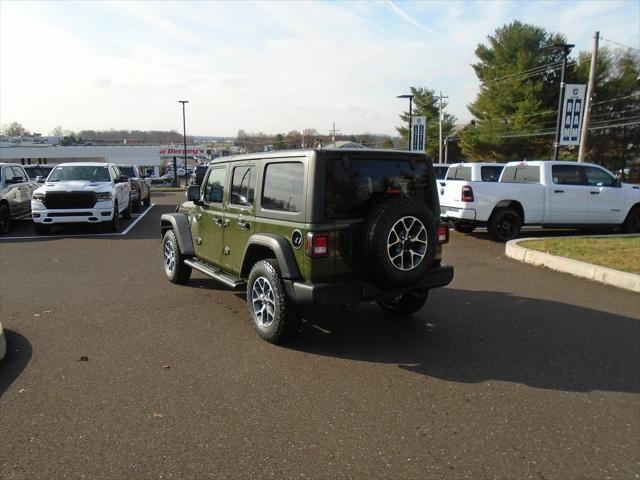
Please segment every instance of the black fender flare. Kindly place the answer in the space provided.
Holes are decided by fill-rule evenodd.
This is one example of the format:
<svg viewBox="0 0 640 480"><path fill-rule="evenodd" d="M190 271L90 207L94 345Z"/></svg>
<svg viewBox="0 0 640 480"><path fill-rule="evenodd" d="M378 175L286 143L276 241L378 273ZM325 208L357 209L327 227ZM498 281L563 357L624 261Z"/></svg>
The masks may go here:
<svg viewBox="0 0 640 480"><path fill-rule="evenodd" d="M188 256L193 256L195 253L188 216L183 213L167 213L161 215L160 225L161 227L161 237L163 237L167 230L173 230L177 240L181 253Z"/></svg>
<svg viewBox="0 0 640 480"><path fill-rule="evenodd" d="M249 238L244 252L241 273L251 268L251 265L247 265L248 259L252 257L248 254L252 247L257 245L268 248L274 252L276 259L278 263L284 279L289 279L293 280L301 278L301 276L295 256L289 241L284 237L279 235L267 233L252 234Z"/></svg>

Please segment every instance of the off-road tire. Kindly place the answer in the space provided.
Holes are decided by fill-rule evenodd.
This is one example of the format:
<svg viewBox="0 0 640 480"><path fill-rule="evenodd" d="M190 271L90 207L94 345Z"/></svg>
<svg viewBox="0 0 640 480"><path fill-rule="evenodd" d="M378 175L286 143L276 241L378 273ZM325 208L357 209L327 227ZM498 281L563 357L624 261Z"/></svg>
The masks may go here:
<svg viewBox="0 0 640 480"><path fill-rule="evenodd" d="M177 284L184 284L189 280L193 269L184 263L185 257L180 250L175 233L171 230L167 230L163 238L163 262L165 275L170 282ZM171 263L169 256L173 255L173 263Z"/></svg>
<svg viewBox="0 0 640 480"><path fill-rule="evenodd" d="M4 204L0 204L0 234L9 234L11 221L9 208Z"/></svg>
<svg viewBox="0 0 640 480"><path fill-rule="evenodd" d="M267 342L275 344L283 344L295 336L300 328L301 317L295 306L287 294L280 269L275 259L266 259L255 263L250 272L247 284L247 304L252 324L259 336ZM267 319L262 321L255 311L262 307L262 318L267 314ZM255 296L266 292L270 293L262 300ZM269 306L272 306L271 317L269 317Z"/></svg>
<svg viewBox="0 0 640 480"><path fill-rule="evenodd" d="M119 207L117 201L114 204L114 211L113 218L109 221L107 223L107 229L111 232L117 233L119 231L120 227L120 218Z"/></svg>
<svg viewBox="0 0 640 480"><path fill-rule="evenodd" d="M420 310L426 302L428 297L428 290L421 292L408 292L394 298L386 299L383 298L376 300L379 307L386 312L400 316L408 316Z"/></svg>
<svg viewBox="0 0 640 480"><path fill-rule="evenodd" d="M40 235L46 235L50 233L52 228L51 225L42 224L40 223L34 223L34 228L36 233Z"/></svg>
<svg viewBox="0 0 640 480"><path fill-rule="evenodd" d="M505 242L517 238L520 232L522 225L522 218L518 212L512 208L500 208L493 213L487 225L489 235L495 240L501 242Z"/></svg>
<svg viewBox="0 0 640 480"><path fill-rule="evenodd" d="M149 190L149 193L145 199L144 197L143 203L146 207L150 206L151 202L151 194Z"/></svg>
<svg viewBox="0 0 640 480"><path fill-rule="evenodd" d="M384 287L410 284L422 278L433 263L437 246L437 231L435 218L426 205L403 196L383 200L374 207L368 219L365 223L364 234L364 249L370 274ZM426 235L422 235L422 228L416 224L418 233L413 237L409 236L417 231L410 227L406 241L395 247L389 247L388 242L393 241L392 230L403 226L398 223L405 218L413 218L419 220ZM403 251L400 261L403 267L405 259L410 259L410 268L404 270L395 264L392 255ZM405 252L415 249L420 250L422 240L424 244L423 258L414 257L415 253ZM412 237L415 241L419 237L420 242L411 242ZM399 257L395 255L396 263Z"/></svg>
<svg viewBox="0 0 640 480"><path fill-rule="evenodd" d="M454 221L453 223L453 227L455 231L466 234L472 233L476 228L476 226L473 222L467 221Z"/></svg>
<svg viewBox="0 0 640 480"><path fill-rule="evenodd" d="M127 207L122 213L122 214L123 219L127 219L125 220L131 219L132 213L132 205L131 198Z"/></svg>
<svg viewBox="0 0 640 480"><path fill-rule="evenodd" d="M631 210L627 216L622 226L622 232L629 234L640 233L640 206L634 206Z"/></svg>

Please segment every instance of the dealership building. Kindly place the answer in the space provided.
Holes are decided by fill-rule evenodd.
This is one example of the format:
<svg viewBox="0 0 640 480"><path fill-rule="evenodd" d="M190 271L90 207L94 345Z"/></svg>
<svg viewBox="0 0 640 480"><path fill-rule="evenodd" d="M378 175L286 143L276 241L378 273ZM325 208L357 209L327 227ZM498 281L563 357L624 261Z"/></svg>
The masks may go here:
<svg viewBox="0 0 640 480"><path fill-rule="evenodd" d="M0 162L18 163L23 165L36 164L56 164L66 162L106 162L120 164L131 164L147 168L152 168L157 177L160 173L160 167L175 157L182 159L185 154L184 147L171 145L74 145L70 146L39 144L1 144L0 149ZM187 146L186 156L190 158L197 157L203 158L207 156L206 150L197 146Z"/></svg>

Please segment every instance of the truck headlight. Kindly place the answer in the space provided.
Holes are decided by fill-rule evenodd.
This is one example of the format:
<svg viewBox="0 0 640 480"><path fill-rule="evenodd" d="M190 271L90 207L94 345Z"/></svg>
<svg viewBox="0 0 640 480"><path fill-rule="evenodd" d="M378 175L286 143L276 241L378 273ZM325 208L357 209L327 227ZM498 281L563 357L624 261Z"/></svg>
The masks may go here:
<svg viewBox="0 0 640 480"><path fill-rule="evenodd" d="M32 197L32 200L36 202L42 203L44 199L44 193L40 193L40 192L38 193L34 193Z"/></svg>
<svg viewBox="0 0 640 480"><path fill-rule="evenodd" d="M98 192L97 191L96 196L97 201L110 201L112 198L111 192Z"/></svg>

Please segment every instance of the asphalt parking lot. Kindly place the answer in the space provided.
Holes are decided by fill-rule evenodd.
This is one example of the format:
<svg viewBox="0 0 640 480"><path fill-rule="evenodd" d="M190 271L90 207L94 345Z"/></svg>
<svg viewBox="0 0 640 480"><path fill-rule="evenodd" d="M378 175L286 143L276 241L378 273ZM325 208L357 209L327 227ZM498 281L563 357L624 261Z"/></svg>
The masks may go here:
<svg viewBox="0 0 640 480"><path fill-rule="evenodd" d="M466 236L454 232L444 259L456 267L455 281L447 288L433 291L425 308L408 320L392 320L374 305L307 311L300 338L288 347L275 347L260 340L250 326L243 297L196 273L188 286L172 285L164 277L160 256L159 215L174 210L185 194L156 193L153 206L126 234L105 236L98 231L66 230L35 239L28 221L16 226L12 238L0 240L0 316L9 344L8 355L0 365L0 477L9 479L64 478L435 478L640 479L640 298L636 294L505 259L503 245L491 242L483 231Z"/></svg>

